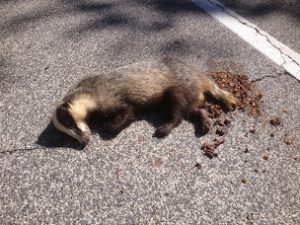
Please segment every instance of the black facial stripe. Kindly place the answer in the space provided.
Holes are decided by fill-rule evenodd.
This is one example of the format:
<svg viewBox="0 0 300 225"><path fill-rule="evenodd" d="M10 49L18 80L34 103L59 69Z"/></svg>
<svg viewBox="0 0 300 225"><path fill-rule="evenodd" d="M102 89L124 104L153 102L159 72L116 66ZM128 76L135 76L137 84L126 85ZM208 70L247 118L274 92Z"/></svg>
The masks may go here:
<svg viewBox="0 0 300 225"><path fill-rule="evenodd" d="M70 129L74 130L75 132L80 129L78 129L74 119L73 118L70 112L69 111L69 107L66 103L61 105L57 108L56 113L57 119L59 122L60 123L67 128Z"/></svg>

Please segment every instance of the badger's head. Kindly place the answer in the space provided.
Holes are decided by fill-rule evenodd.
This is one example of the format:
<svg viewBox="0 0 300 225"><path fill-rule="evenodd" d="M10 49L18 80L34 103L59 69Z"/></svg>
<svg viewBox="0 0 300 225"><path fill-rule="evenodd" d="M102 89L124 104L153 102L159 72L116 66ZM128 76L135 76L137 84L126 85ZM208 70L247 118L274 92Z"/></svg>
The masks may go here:
<svg viewBox="0 0 300 225"><path fill-rule="evenodd" d="M86 145L89 143L91 136L91 132L88 126L85 121L85 117L80 116L76 110L74 110L74 108L72 104L64 103L57 107L53 115L52 120L55 127L60 131L78 140L81 144Z"/></svg>

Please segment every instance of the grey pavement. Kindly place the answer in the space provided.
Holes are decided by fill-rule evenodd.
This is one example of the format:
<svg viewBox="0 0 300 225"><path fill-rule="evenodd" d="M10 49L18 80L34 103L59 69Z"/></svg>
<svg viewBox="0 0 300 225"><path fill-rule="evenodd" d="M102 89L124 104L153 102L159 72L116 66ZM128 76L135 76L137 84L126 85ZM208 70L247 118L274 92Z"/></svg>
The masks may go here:
<svg viewBox="0 0 300 225"><path fill-rule="evenodd" d="M161 0L85 1L8 0L0 2L0 123L0 224L157 224L247 224L271 225L280 224L300 224L300 153L299 149L300 109L300 83L198 8L189 1L181 0ZM202 143L214 136L214 130L202 137L195 137L192 125L185 121L166 138L161 140L151 137L155 127L145 121L136 122L119 134L115 139L107 140L95 133L89 146L84 150L74 141L56 131L49 122L55 105L72 85L76 84L82 77L106 71L141 60L152 59L167 55L178 56L199 64L204 71L215 69L212 65L220 65L249 76L263 93L262 116L256 119L239 111L232 113L233 121L225 137L227 141L218 149L219 157L214 159L206 158L200 149ZM282 117L283 126L273 127L268 123L272 115ZM287 145L282 141L287 133L295 139L293 145ZM269 160L262 159L269 148ZM202 169L195 168L195 163L201 163ZM253 128L257 129L255 133L248 132Z"/></svg>
<svg viewBox="0 0 300 225"><path fill-rule="evenodd" d="M249 20L260 28L267 32L281 42L293 49L299 53L300 51L300 31L299 27L300 19L300 1L296 0L253 0L249 1L245 0L241 0L237 1L233 0L219 0L224 4L242 16Z"/></svg>

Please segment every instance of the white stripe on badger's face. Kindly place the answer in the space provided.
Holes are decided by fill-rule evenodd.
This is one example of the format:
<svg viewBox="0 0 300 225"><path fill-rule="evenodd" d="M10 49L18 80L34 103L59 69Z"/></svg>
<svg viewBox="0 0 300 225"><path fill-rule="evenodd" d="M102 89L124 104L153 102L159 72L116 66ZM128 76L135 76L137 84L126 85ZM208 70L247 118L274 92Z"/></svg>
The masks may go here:
<svg viewBox="0 0 300 225"><path fill-rule="evenodd" d="M91 136L91 131L86 123L82 122L76 122L76 123L78 127L81 131L82 135L81 136L81 143L84 144L88 144L90 140Z"/></svg>
<svg viewBox="0 0 300 225"><path fill-rule="evenodd" d="M90 132L90 130L86 123L82 122L76 122L77 125L79 129L83 132Z"/></svg>
<svg viewBox="0 0 300 225"><path fill-rule="evenodd" d="M53 123L56 128L60 131L74 138L80 142L81 143L83 143L82 137L74 132L74 131L65 127L59 122L57 118L56 114L55 112L52 118ZM90 136L90 130L86 124L82 122L77 122L77 127L83 131L83 133L87 133L88 132Z"/></svg>

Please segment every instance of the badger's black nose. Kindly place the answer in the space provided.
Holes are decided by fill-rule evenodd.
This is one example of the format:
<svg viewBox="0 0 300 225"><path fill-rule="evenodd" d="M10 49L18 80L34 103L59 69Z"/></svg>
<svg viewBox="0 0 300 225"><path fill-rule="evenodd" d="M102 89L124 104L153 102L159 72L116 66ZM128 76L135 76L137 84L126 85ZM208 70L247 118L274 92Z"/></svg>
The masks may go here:
<svg viewBox="0 0 300 225"><path fill-rule="evenodd" d="M85 145L87 145L89 142L91 137L91 133L89 132L83 132L81 138L81 143Z"/></svg>

